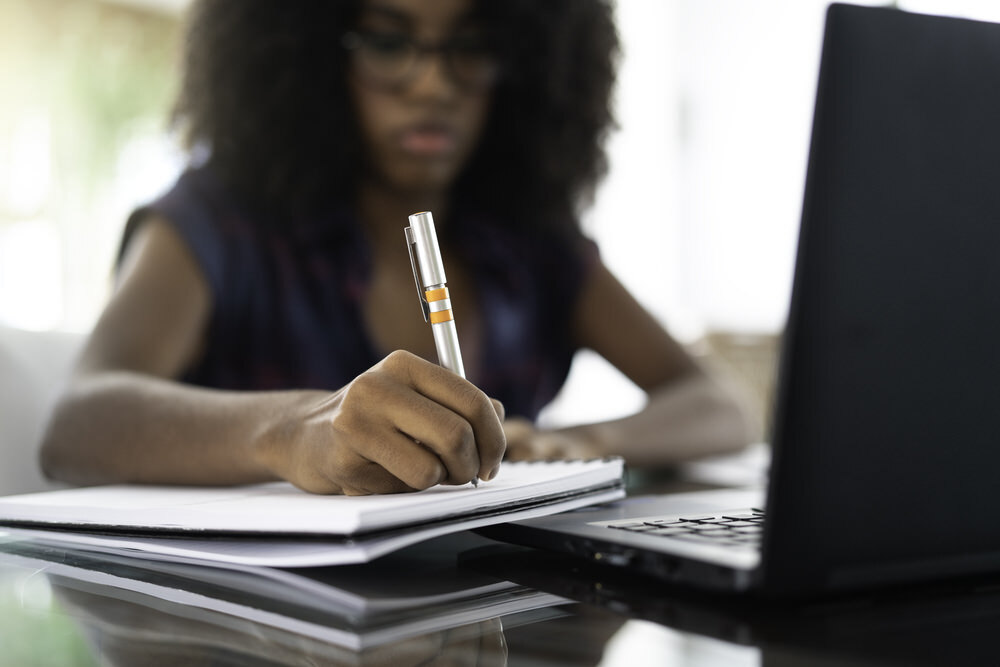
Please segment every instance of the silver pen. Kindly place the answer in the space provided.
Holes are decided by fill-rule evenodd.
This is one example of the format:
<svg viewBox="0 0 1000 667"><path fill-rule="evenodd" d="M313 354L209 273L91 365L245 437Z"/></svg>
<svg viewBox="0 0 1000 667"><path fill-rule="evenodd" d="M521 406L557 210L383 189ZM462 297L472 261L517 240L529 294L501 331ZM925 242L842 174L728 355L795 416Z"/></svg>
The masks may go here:
<svg viewBox="0 0 1000 667"><path fill-rule="evenodd" d="M446 276L431 212L419 212L409 216L410 225L404 229L413 273L424 320L430 322L439 362L444 367L465 378L465 371L458 339ZM478 477L473 477L472 484L478 488Z"/></svg>

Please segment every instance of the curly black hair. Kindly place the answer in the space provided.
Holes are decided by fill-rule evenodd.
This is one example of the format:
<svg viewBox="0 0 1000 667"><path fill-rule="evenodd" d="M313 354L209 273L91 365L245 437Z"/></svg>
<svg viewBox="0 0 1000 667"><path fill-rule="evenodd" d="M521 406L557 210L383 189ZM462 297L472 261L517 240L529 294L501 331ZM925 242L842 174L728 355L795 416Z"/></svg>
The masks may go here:
<svg viewBox="0 0 1000 667"><path fill-rule="evenodd" d="M362 144L347 89L347 56L340 37L355 26L362 0L280 2L276 0L197 0L188 15L182 83L171 117L191 154L206 148L215 171L237 191L276 212L295 215L314 212L333 201L350 202L357 183ZM477 11L495 38L504 73L494 88L492 108L481 142L456 183L454 205L505 216L514 225L576 226L580 209L591 202L596 186L608 169L604 141L615 125L611 104L620 46L609 0L478 0Z"/></svg>

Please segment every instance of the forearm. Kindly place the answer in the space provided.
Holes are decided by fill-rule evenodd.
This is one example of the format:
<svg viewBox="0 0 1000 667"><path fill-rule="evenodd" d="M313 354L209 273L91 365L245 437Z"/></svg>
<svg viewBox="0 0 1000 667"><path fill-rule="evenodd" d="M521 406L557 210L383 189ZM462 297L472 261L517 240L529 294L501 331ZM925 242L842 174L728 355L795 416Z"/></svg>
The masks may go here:
<svg viewBox="0 0 1000 667"><path fill-rule="evenodd" d="M149 376L125 372L100 372L76 378L56 408L41 450L42 469L52 478L76 484L92 484L116 482L202 484L239 484L277 479L264 460L285 407L302 398L295 392L226 392L199 388Z"/></svg>
<svg viewBox="0 0 1000 667"><path fill-rule="evenodd" d="M749 444L751 429L747 413L733 396L707 375L699 371L650 394L647 405L636 414L616 420L570 427L558 430L567 437L585 443L586 448L599 455L622 455L631 465L644 466L667 465L705 456L735 452Z"/></svg>
<svg viewBox="0 0 1000 667"><path fill-rule="evenodd" d="M494 477L504 450L501 408L468 381L441 367L409 353L396 351L337 391L231 392L203 389L134 372L90 371L78 375L55 412L42 449L42 468L50 477L81 485L118 482L222 485L284 479L309 492L357 495L421 490L440 483L464 484L476 477L487 481Z"/></svg>

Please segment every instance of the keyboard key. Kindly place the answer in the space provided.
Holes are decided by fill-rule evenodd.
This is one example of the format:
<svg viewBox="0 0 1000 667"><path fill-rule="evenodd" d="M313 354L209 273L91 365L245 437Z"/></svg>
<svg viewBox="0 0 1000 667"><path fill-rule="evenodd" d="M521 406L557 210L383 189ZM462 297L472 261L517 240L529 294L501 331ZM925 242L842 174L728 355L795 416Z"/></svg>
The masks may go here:
<svg viewBox="0 0 1000 667"><path fill-rule="evenodd" d="M714 544L722 546L738 544L735 542L725 538L708 536L700 534L687 534L683 535L671 536L673 540L676 539L703 544Z"/></svg>
<svg viewBox="0 0 1000 667"><path fill-rule="evenodd" d="M629 532L634 532L643 533L653 531L657 529L652 526L644 525L646 524L632 524L611 526L611 527L628 531Z"/></svg>
<svg viewBox="0 0 1000 667"><path fill-rule="evenodd" d="M726 529L717 529L701 530L696 533L699 535L713 537L728 537L732 535L733 531Z"/></svg>
<svg viewBox="0 0 1000 667"><path fill-rule="evenodd" d="M749 549L756 549L760 546L764 515L758 508L749 510L737 510L720 515L687 515L680 517L653 518L628 523L606 524L610 527L625 530L633 533L707 544L714 544L728 548Z"/></svg>
<svg viewBox="0 0 1000 667"><path fill-rule="evenodd" d="M700 535L696 533L685 533L672 536L678 539L682 539L686 541L693 541L705 543L713 543L720 541L716 538L713 538L709 536Z"/></svg>

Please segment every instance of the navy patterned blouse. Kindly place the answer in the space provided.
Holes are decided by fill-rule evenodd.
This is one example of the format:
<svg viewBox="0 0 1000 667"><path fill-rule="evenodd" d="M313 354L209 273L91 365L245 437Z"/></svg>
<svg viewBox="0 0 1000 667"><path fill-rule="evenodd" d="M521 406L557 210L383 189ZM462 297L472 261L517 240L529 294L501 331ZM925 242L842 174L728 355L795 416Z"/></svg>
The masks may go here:
<svg viewBox="0 0 1000 667"><path fill-rule="evenodd" d="M241 207L206 166L186 171L164 196L132 213L126 228L123 249L134 230L153 211L171 223L191 249L208 282L214 305L203 355L181 380L203 386L232 390L338 389L379 361L382 355L373 346L361 313L371 270L369 251L357 221L345 210L279 225ZM588 270L596 260L596 248L591 242L577 243L516 234L491 221L473 216L454 221L448 243L465 257L475 280L484 333L481 374L475 379L482 390L503 403L508 414L534 419L564 384L576 347L569 330L571 313Z"/></svg>

